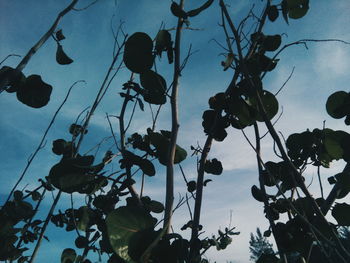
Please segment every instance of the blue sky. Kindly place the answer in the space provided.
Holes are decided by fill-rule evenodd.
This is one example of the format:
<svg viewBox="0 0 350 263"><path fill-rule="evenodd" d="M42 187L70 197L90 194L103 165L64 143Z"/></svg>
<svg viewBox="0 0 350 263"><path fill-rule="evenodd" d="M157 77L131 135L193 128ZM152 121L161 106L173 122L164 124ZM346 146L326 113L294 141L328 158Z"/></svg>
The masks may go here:
<svg viewBox="0 0 350 263"><path fill-rule="evenodd" d="M69 139L68 128L82 110L92 103L112 58L113 42L111 23L115 29L120 21L124 21L124 31L129 34L139 31L145 32L154 37L163 21L167 29L176 26L176 20L169 12L170 1L150 0L102 0L83 12L73 12L64 17L60 24L66 37L62 43L65 51L75 62L63 67L55 62L56 43L50 38L24 69L24 75L41 74L44 81L54 87L49 105L40 109L32 109L18 102L14 94L2 93L0 107L0 150L1 179L0 190L1 202L17 180L28 158L38 144L50 120L72 83L78 80L85 80L87 84L77 84L48 135L46 147L41 150L22 183L20 189L29 184L28 189L34 187L38 178L46 176L52 165L59 161L59 157L51 153L51 141L60 138ZM310 43L307 50L301 46L292 47L281 54L278 67L266 77L264 84L267 91L276 92L295 66L294 75L279 95L280 111L283 106L283 115L275 126L286 138L289 134L322 126L324 119L328 128L349 130L341 120L333 120L327 115L324 105L328 96L336 90L348 90L350 62L350 46L338 43ZM215 143L209 158L217 158L223 162L224 172L221 176L206 176L213 180L205 190L202 219L207 235L216 234L218 228L227 227L232 210L232 224L242 234L233 238L233 242L227 250L218 252L213 249L208 252L208 259L222 263L230 260L242 263L249 261L248 243L249 235L258 226L263 229L267 226L262 206L251 197L250 187L258 182L254 153L240 132L231 128L225 143ZM224 58L220 54L225 52L210 39L224 43L224 35L218 24L220 17L218 5L215 0L213 6L198 17L191 19L191 27L198 30L185 30L183 34L182 54L187 53L190 43L196 52L191 57L182 75L179 95L180 121L179 144L190 153L190 146L205 143L201 123L202 112L208 108L208 98L218 92L225 90L232 76L232 71L223 71L220 63ZM0 60L9 54L24 55L49 27L59 11L71 1L39 0L1 0L0 5ZM349 41L350 3L346 0L329 1L323 0L315 1L311 0L309 14L300 20L290 20L289 27L280 17L275 23L267 25L265 32L269 34L285 33L282 38L283 45L303 38L323 39L328 38L338 38ZM82 148L82 153L110 134L105 112L117 116L121 106L119 95L121 84L128 80L130 73L125 68L118 75L92 120L90 128ZM55 235L50 243L45 241L37 262L45 262L48 255L59 254L62 248L70 245L65 232L60 234L51 226L48 235ZM147 180L145 190L154 199L163 201L165 169L159 166L157 177ZM226 1L236 24L246 14L253 3L258 11L261 1ZM149 112L146 106L146 113L137 112L130 130L144 133L150 122ZM170 129L170 107L165 105L159 119L158 129ZM276 160L271 147L271 141L267 136L262 143L264 160ZM175 212L174 227L179 229L188 217L188 211L184 208ZM188 178L195 178L195 157L186 159L183 166ZM332 165L332 169L322 171L326 189L329 189L326 178L342 169L344 163L338 162ZM170 84L172 68L163 61L157 64L158 70ZM177 169L175 193L185 194L185 184ZM316 171L309 168L306 172L306 182L316 181ZM15 67L21 59L11 56L4 64ZM203 1L188 1L185 5L189 10ZM62 209L70 202L67 195L58 204ZM40 213L44 213L51 200L48 195ZM320 195L316 183L311 186L315 195ZM77 7L86 6L90 1L80 0ZM75 196L77 207L84 197ZM106 149L113 144L109 141L101 148ZM253 139L251 129L247 128L246 133ZM114 129L118 130L117 122L113 121ZM116 164L107 169L117 168Z"/></svg>

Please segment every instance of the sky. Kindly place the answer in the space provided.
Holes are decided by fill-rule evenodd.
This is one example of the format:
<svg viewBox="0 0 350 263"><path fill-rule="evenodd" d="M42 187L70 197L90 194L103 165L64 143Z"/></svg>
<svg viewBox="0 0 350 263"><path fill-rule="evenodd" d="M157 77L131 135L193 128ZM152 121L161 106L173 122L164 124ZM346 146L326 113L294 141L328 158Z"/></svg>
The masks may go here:
<svg viewBox="0 0 350 263"><path fill-rule="evenodd" d="M31 60L23 72L27 76L33 74L40 74L43 80L53 86L50 103L41 109L33 109L17 101L15 94L1 93L0 98L0 164L3 169L0 175L0 204L4 199L19 177L28 159L39 143L43 133L71 85L78 80L84 80L86 84L80 83L75 87L48 134L46 146L39 152L19 188L33 189L37 184L37 179L46 176L53 165L59 161L59 157L51 153L51 141L60 138L69 139L68 129L80 112L92 103L112 60L113 38L111 27L116 30L122 20L124 31L130 35L135 32L144 32L154 38L162 23L167 30L176 26L176 19L171 14L169 8L171 1L149 0L101 0L86 10L67 14L58 26L67 38L62 43L64 50L74 61L71 65L63 66L55 63L56 43L50 38ZM282 86L294 68L294 73L278 97L280 105L279 113L284 112L274 127L286 138L293 133L322 127L324 120L328 128L348 130L343 121L330 118L325 111L325 103L329 95L338 90L348 90L350 61L350 46L339 43L308 43L308 50L301 46L293 46L282 53L276 69L267 75L264 81L264 88L274 93ZM242 233L233 237L233 243L224 251L209 250L206 256L213 262L224 263L228 261L244 263L249 261L248 236L258 227L265 231L268 227L261 204L255 201L250 193L251 186L259 183L254 153L240 131L229 127L227 139L222 143L215 142L209 157L222 161L224 172L221 176L205 175L212 180L204 190L202 221L205 231L204 235L210 236L230 224ZM217 1L199 16L191 19L191 30L183 30L182 59L191 45L194 52L191 56L180 80L179 101L180 128L178 142L190 155L182 164L187 177L194 180L196 173L196 157L191 157L190 146L203 145L205 138L201 124L203 111L208 109L208 97L225 90L232 76L233 71L223 71L221 66L224 50L212 40L224 43L224 33L218 25L221 19ZM10 53L23 56L48 29L57 15L71 1L39 0L0 0L0 61ZM349 23L350 2L346 0L329 1L323 0L310 0L310 9L307 16L299 20L291 20L288 26L281 17L274 23L268 23L264 32L268 34L282 34L282 43L286 44L301 39L324 39L337 38L350 41ZM118 74L92 119L88 133L81 149L83 153L111 134L105 114L117 115L121 107L120 92L123 83L129 79L130 73L125 67ZM60 253L66 246L75 247L66 237L74 235L56 231L55 226L49 226L48 235L54 235L50 242L44 241L37 262L46 262L47 256ZM153 199L164 202L165 169L157 164L157 176L146 180L145 191ZM245 16L254 3L256 12L260 14L261 1L227 1L228 9L236 24ZM145 112L137 110L129 131L144 133L151 122L149 109L145 106ZM305 174L306 180L315 196L320 196L316 170L308 169ZM326 178L342 170L344 163L334 162L331 169L322 169L322 175L326 194L330 188ZM187 192L179 169L175 169L175 202ZM174 214L174 228L178 230L190 218L186 207L182 207ZM161 112L157 128L170 130L170 107L166 104ZM278 160L274 155L270 137L266 136L262 142L263 160ZM172 68L163 60L157 62L157 69L170 84ZM52 200L48 194L39 213L44 216ZM65 210L70 201L69 196L64 195L57 208ZM3 63L14 68L21 59L17 57L11 57ZM111 139L102 145L98 156L103 155L105 150L113 145ZM204 1L186 1L185 9L191 9ZM74 195L74 202L77 206L84 201L84 196ZM83 7L89 4L89 0L79 0L77 7ZM244 130L251 140L254 136L250 127ZM118 168L117 162L106 168L111 171ZM116 120L112 119L114 130L119 130ZM180 232L186 236L190 232ZM176 32L170 31L173 37ZM339 202L350 200L346 198Z"/></svg>

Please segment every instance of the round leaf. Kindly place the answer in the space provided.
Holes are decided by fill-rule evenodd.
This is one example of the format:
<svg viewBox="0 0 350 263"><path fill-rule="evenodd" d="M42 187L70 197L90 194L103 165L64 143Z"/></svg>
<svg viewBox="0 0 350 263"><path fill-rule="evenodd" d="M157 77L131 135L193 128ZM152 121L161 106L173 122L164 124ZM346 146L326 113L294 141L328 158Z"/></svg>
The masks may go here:
<svg viewBox="0 0 350 263"><path fill-rule="evenodd" d="M5 66L0 69L0 82L4 84L5 90L10 93L16 92L25 81L25 77L23 73L20 71L16 69L6 66Z"/></svg>
<svg viewBox="0 0 350 263"><path fill-rule="evenodd" d="M38 75L30 75L26 80L23 85L21 85L19 89L17 91L17 99L23 103L31 107L36 108L40 108L44 106L49 102L51 93L52 91L52 86L48 85L47 83L43 82L40 76Z"/></svg>
<svg viewBox="0 0 350 263"><path fill-rule="evenodd" d="M263 46L266 51L274 51L278 49L281 44L281 35L273 35L269 36L266 36L266 37L263 42Z"/></svg>
<svg viewBox="0 0 350 263"><path fill-rule="evenodd" d="M164 78L162 76L151 70L148 70L140 74L140 81L142 86L145 90L143 96L145 101L150 103L159 105L160 104L164 104L166 101L166 82Z"/></svg>
<svg viewBox="0 0 350 263"><path fill-rule="evenodd" d="M133 72L140 73L150 69L153 64L153 56L152 52L153 46L153 42L151 38L145 33L141 32L136 32L128 38L125 44L123 59L125 64L127 68Z"/></svg>
<svg viewBox="0 0 350 263"><path fill-rule="evenodd" d="M350 205L349 205L345 203L338 203L333 207L332 211L332 215L336 220L340 226L350 226Z"/></svg>
<svg viewBox="0 0 350 263"><path fill-rule="evenodd" d="M279 106L278 102L275 96L271 93L265 90L264 90L261 97L262 102L267 115L268 119L271 119L277 114ZM264 121L261 113L256 116L257 121Z"/></svg>
<svg viewBox="0 0 350 263"><path fill-rule="evenodd" d="M107 230L110 243L113 249L119 256L128 261L129 259L128 252L128 248L130 240L134 234L142 230L153 228L157 220L154 218L142 208L134 206L124 206L120 207L108 214L106 221Z"/></svg>
<svg viewBox="0 0 350 263"><path fill-rule="evenodd" d="M65 248L67 249L64 249L61 255L61 263L73 263L75 260L77 256L77 255L74 249L69 248Z"/></svg>
<svg viewBox="0 0 350 263"><path fill-rule="evenodd" d="M344 91L338 91L329 96L326 103L326 109L328 114L332 117L336 119L338 119L342 118L347 115L350 111L349 94Z"/></svg>
<svg viewBox="0 0 350 263"><path fill-rule="evenodd" d="M298 19L304 16L307 12L309 8L309 0L287 0L288 10L288 14L289 18L296 19Z"/></svg>

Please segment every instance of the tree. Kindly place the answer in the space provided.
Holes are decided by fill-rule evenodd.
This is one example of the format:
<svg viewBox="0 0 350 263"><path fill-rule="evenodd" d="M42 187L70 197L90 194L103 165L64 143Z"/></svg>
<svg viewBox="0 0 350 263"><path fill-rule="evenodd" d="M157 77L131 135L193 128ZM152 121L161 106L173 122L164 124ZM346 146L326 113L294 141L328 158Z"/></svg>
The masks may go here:
<svg viewBox="0 0 350 263"><path fill-rule="evenodd" d="M225 54L221 69L231 75L231 82L223 84L226 88L210 97L207 110L202 114L205 142L203 146L180 147L178 138L180 125L178 95L180 78L193 54L191 47L183 56L182 33L186 30L195 31L195 24L215 2L211 0L186 6L184 0L166 7L177 21L174 31L162 25L154 34L136 31L126 35L122 22L118 27L112 26L113 45L111 60L92 104L75 117L71 116L69 129L52 140L52 153L60 159L50 163L50 167L40 178L38 184L30 186L30 190L18 188L38 152L43 149L47 135L74 87L83 81L77 81L72 84L49 124L39 144L20 177L9 194L0 211L0 238L5 243L0 248L0 261L34 262L49 223L70 232L76 233L74 240L61 254L61 262L92 262L88 259L95 254L102 254L107 262L208 262L203 257L210 248L225 250L237 233L230 225L213 236L203 236L201 220L204 187L210 187L210 180L204 176L223 174L222 162L210 154L213 144L224 140L233 129L241 131L256 155L259 182L250 189L253 197L262 204L278 249L278 256L258 259L262 262L288 262L288 255L297 255L299 261L318 262L349 262L350 254L337 235L337 226L349 226L349 204L334 201L349 194L348 166L340 173L329 178L329 183L334 185L328 196L324 196L321 180L319 182L322 196L318 198L311 193L305 181L304 172L307 167L316 167L320 177L320 168L328 168L331 161L340 160L349 161L350 133L324 127L290 135L284 142L277 132L273 119L279 112L278 92L272 93L265 86L265 76L278 67L280 56L288 47L324 41L347 42L334 39L304 39L286 44L282 34L266 33L265 25L283 19L287 24L306 15L309 9L309 0L259 1L260 15L252 8L237 26L224 0L217 1L224 37L217 42ZM42 108L49 103L53 88L38 74L27 75L24 69L36 53L52 36L56 49L57 64L68 66L74 62L63 50L65 35L57 26L64 16L73 11L85 11L100 1L94 1L86 7L77 8L78 0L73 0L59 14L49 29L27 53L16 67L3 66L0 71L0 88L3 96L15 93L18 101L32 108ZM109 89L117 78L122 79L118 91L120 102L115 114L106 114L110 135L106 137L101 136L90 151L82 146L89 143L87 135L94 131L91 122ZM345 125L349 124L349 94L343 90L331 94L326 104L327 114L336 119L345 118ZM164 168L166 174L164 204L145 191L145 183L162 173ZM278 161L268 161L261 151L261 127L267 128ZM177 229L172 233L174 211L182 206L189 207L188 219L183 220L181 230L189 230L190 237ZM198 175L190 181L181 165L189 155L188 148L198 157L195 166ZM179 198L178 204L174 206L174 174L182 175L187 192ZM37 216L43 201L49 191L54 197L45 217ZM171 122L163 128L157 124L165 105L169 105ZM141 131L134 127L135 116L147 116L151 119ZM63 196L71 197L70 205L57 211L57 205ZM332 224L325 216L330 209L337 224ZM248 129L254 131L255 143L245 134ZM75 196L83 196L85 201L76 206ZM33 251L27 252L26 243L33 243ZM162 76L167 70L173 72L166 77ZM280 219L280 213L287 216Z"/></svg>
<svg viewBox="0 0 350 263"><path fill-rule="evenodd" d="M251 254L250 259L250 260L254 261L258 260L261 255L264 254L275 254L274 250L272 249L273 245L269 242L265 236L263 236L261 232L259 226L256 230L256 234L255 236L252 232L250 235L249 248Z"/></svg>

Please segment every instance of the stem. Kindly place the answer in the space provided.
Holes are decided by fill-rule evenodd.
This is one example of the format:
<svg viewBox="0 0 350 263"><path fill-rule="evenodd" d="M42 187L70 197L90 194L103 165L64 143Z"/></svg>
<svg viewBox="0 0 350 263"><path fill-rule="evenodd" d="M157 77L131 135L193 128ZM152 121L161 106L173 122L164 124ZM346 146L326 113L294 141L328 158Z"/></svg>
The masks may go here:
<svg viewBox="0 0 350 263"><path fill-rule="evenodd" d="M57 195L52 205L42 228L38 239L34 250L30 259L29 263L33 263L39 249L45 232L48 224L51 218L55 208L60 198L62 191L60 190Z"/></svg>
<svg viewBox="0 0 350 263"><path fill-rule="evenodd" d="M166 175L166 197L165 204L164 221L163 228L165 228L167 233L169 233L171 225L172 214L174 197L174 163L176 144L179 126L178 113L178 107L177 100L179 84L180 70L181 65L180 60L180 48L181 34L183 23L183 19L179 17L176 32L174 52L175 54L174 65L174 69L173 84L171 98L171 108L172 124L171 135L168 154L167 162ZM180 6L183 10L184 0L180 0Z"/></svg>
<svg viewBox="0 0 350 263"><path fill-rule="evenodd" d="M127 105L129 100L128 98L130 94L130 88L128 88L127 91L127 95L124 99L119 118L120 134L120 142L121 152L124 159L125 157L126 148L125 145L125 133L126 133L124 125L124 117ZM137 199L140 205L141 203L140 199L139 197L132 185L131 185L127 187L132 196L136 201ZM127 179L131 179L131 169L127 164L126 169L126 171ZM134 73L132 73L130 79L132 82Z"/></svg>
<svg viewBox="0 0 350 263"><path fill-rule="evenodd" d="M198 172L197 184L195 204L194 212L193 217L193 224L191 237L190 256L191 261L195 262L196 258L200 255L200 245L198 248L198 238L199 226L201 210L203 190L204 172L204 166L211 148L212 143L213 139L212 136L209 135L206 140L201 156Z"/></svg>
<svg viewBox="0 0 350 263"><path fill-rule="evenodd" d="M259 182L260 188L265 197L264 200L264 205L266 210L266 214L274 236L275 240L277 240L276 237L276 226L274 220L271 218L270 213L270 207L267 196L266 192L264 179L263 174L263 167L261 161L261 154L260 149L261 151L259 128L256 122L254 124L254 129L256 141L256 147L255 149L256 153L257 161L259 176ZM286 262L285 252L284 254L280 246L276 241L277 248L279 252L281 259L283 258L284 262Z"/></svg>

